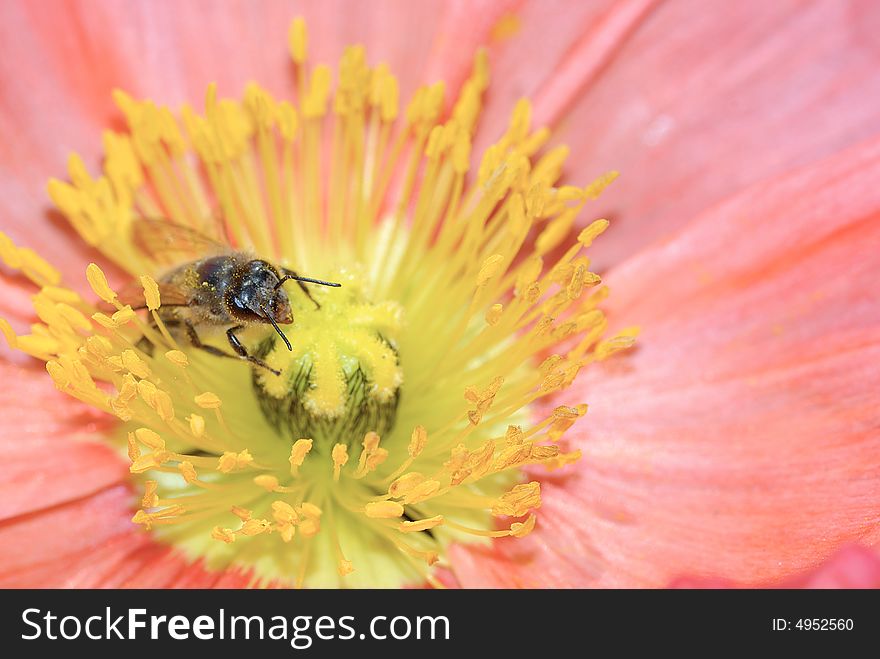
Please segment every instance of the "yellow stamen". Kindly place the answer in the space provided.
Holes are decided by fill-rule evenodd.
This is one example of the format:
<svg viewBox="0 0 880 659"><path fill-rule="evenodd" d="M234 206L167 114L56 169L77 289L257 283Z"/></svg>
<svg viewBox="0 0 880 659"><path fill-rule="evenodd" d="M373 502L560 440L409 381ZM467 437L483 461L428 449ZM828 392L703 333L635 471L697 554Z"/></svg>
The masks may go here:
<svg viewBox="0 0 880 659"><path fill-rule="evenodd" d="M313 444L313 440L309 439L300 439L295 442L291 448L289 460L291 475L295 476L298 472L298 468L302 465L307 455L311 451Z"/></svg>
<svg viewBox="0 0 880 659"><path fill-rule="evenodd" d="M198 395L194 398L195 403L200 407L204 409L218 409L222 403L219 397L212 392L205 392Z"/></svg>
<svg viewBox="0 0 880 659"><path fill-rule="evenodd" d="M158 497L157 492L158 482L151 480L145 481L145 490L141 504L143 508L154 508L158 506L159 497Z"/></svg>
<svg viewBox="0 0 880 659"><path fill-rule="evenodd" d="M185 353L179 350L170 350L165 353L165 357L171 362L176 365L182 367L186 367L189 363L188 359Z"/></svg>
<svg viewBox="0 0 880 659"><path fill-rule="evenodd" d="M117 300L117 294L111 289L103 272L96 264L92 263L87 267L86 274L88 282L94 292L105 302L112 304Z"/></svg>
<svg viewBox="0 0 880 659"><path fill-rule="evenodd" d="M217 468L221 473L230 473L245 468L253 462L253 458L247 448L237 453L231 452L226 452L218 459Z"/></svg>
<svg viewBox="0 0 880 659"><path fill-rule="evenodd" d="M147 306L150 311L155 311L161 306L160 293L158 285L154 279L148 275L144 275L139 278L144 289L144 295Z"/></svg>
<svg viewBox="0 0 880 659"><path fill-rule="evenodd" d="M343 444L336 444L333 448L332 452L333 470L333 475L334 481L339 481L341 469L348 461L349 455L348 457L347 447Z"/></svg>
<svg viewBox="0 0 880 659"><path fill-rule="evenodd" d="M383 501L381 502L374 502L368 503L365 507L365 513L367 517L374 518L395 518L403 515L404 509L402 505L398 503L390 501Z"/></svg>
<svg viewBox="0 0 880 659"><path fill-rule="evenodd" d="M404 533L410 533L428 530L443 524L444 520L442 515L438 515L433 517L425 519L412 521L405 521L400 523L399 526L400 531Z"/></svg>

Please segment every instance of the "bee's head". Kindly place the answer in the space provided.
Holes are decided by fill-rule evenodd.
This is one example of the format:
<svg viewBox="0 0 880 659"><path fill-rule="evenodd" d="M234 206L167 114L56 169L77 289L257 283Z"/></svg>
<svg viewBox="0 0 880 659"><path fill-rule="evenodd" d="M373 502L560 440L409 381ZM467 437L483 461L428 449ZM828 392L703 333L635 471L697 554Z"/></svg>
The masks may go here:
<svg viewBox="0 0 880 659"><path fill-rule="evenodd" d="M290 343L278 325L293 323L293 317L288 296L281 286L282 279L273 265L263 260L251 260L240 267L233 285L228 288L226 294L226 305L235 318L250 322L271 323L290 349Z"/></svg>
<svg viewBox="0 0 880 659"><path fill-rule="evenodd" d="M264 307L265 311L279 324L289 324L293 322L293 316L289 299L287 294L281 286L273 291L270 299Z"/></svg>
<svg viewBox="0 0 880 659"><path fill-rule="evenodd" d="M227 306L235 317L253 322L269 322L291 351L291 344L278 325L289 324L294 320L288 295L283 288L284 281L293 280L338 288L341 284L299 276L286 269L282 277L274 266L266 261L255 259L240 266L236 282L227 292ZM306 292L319 309L318 303Z"/></svg>

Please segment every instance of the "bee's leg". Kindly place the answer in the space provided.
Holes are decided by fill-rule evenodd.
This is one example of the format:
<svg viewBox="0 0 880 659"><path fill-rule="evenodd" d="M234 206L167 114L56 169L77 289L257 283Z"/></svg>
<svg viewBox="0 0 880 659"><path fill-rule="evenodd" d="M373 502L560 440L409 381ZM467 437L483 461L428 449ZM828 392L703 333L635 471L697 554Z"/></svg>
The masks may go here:
<svg viewBox="0 0 880 659"><path fill-rule="evenodd" d="M235 327L227 331L227 335L230 343L239 355L230 354L218 348L202 343L194 326L189 321L185 321L186 328L188 337L193 347L203 350L213 355L223 357L234 359L238 359L243 358L270 371L276 375L280 375L280 371L271 368L263 361L249 355L245 349L231 332L242 327L240 326Z"/></svg>
<svg viewBox="0 0 880 659"><path fill-rule="evenodd" d="M312 296L308 288L303 281L295 280L298 285L304 293L315 305L317 309L321 309L320 305ZM284 275L295 277L299 276L296 272L287 268L281 268Z"/></svg>
<svg viewBox="0 0 880 659"><path fill-rule="evenodd" d="M186 328L188 337L193 347L203 350L213 355L235 359L239 358L235 355L229 354L213 346L203 344L195 328L190 321L185 321Z"/></svg>
<svg viewBox="0 0 880 659"><path fill-rule="evenodd" d="M273 369L260 359L249 354L234 332L242 328L242 324L228 329L226 333L230 344L237 354L249 361L270 371L276 375L280 375L280 371Z"/></svg>

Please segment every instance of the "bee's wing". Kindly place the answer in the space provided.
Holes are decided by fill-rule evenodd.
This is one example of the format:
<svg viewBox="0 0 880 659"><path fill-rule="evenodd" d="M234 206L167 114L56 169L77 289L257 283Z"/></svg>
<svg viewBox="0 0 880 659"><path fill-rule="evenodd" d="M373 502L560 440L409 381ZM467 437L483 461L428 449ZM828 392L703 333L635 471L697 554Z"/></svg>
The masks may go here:
<svg viewBox="0 0 880 659"><path fill-rule="evenodd" d="M193 228L177 224L167 219L139 218L132 223L132 240L140 251L157 264L177 264L183 261L199 259L228 252L230 248L227 244L208 236Z"/></svg>
<svg viewBox="0 0 880 659"><path fill-rule="evenodd" d="M189 302L187 291L183 288L167 282L158 282L161 307L180 306L187 306ZM120 291L117 295L119 302L124 305L129 305L136 310L147 308L143 286L136 280L131 282ZM108 311L115 311L115 307L108 305L100 305Z"/></svg>

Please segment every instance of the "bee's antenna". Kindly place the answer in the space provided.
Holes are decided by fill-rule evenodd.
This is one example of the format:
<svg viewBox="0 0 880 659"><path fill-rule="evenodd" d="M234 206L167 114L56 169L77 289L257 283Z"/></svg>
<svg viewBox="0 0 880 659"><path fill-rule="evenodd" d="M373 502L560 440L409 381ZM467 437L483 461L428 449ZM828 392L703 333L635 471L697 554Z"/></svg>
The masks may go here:
<svg viewBox="0 0 880 659"><path fill-rule="evenodd" d="M277 289L283 285L287 280L293 280L333 287L341 287L341 284L327 281L290 274L285 274L275 286L274 288Z"/></svg>
<svg viewBox="0 0 880 659"><path fill-rule="evenodd" d="M262 309L266 318L267 318L286 345L289 351L292 351L292 346L290 342L286 336L280 328L273 317L264 306Z"/></svg>

